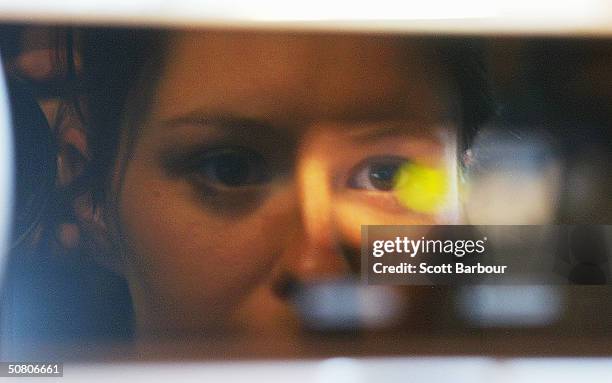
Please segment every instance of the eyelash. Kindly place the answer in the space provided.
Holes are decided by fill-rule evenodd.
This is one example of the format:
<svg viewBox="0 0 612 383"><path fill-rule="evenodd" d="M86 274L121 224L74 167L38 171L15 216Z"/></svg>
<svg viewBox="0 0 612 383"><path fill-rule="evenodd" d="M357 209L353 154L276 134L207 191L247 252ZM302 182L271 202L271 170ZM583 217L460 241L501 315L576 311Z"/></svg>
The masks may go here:
<svg viewBox="0 0 612 383"><path fill-rule="evenodd" d="M262 155L255 150L243 146L229 145L198 150L166 160L166 168L174 175L185 176L198 186L211 192L218 191L239 191L247 187L260 186L268 183L277 176ZM377 156L367 158L354 167L350 172L346 185L349 189L383 192L392 192L397 172L404 164L409 164L411 160L398 156Z"/></svg>
<svg viewBox="0 0 612 383"><path fill-rule="evenodd" d="M200 184L212 189L239 189L243 187L262 185L269 182L273 175L271 170L263 156L255 150L240 146L224 146L200 150L166 161L166 167L172 175L185 176Z"/></svg>
<svg viewBox="0 0 612 383"><path fill-rule="evenodd" d="M402 166L411 162L409 159L397 156L379 156L368 158L362 161L350 171L346 186L352 189L385 192L392 192L395 183L397 172Z"/></svg>

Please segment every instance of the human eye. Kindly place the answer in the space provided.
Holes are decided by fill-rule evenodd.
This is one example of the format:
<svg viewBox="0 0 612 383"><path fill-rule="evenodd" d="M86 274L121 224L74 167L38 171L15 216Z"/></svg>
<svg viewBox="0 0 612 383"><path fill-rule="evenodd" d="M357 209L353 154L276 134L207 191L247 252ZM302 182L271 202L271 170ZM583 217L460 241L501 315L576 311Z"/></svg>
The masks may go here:
<svg viewBox="0 0 612 383"><path fill-rule="evenodd" d="M448 177L445 171L438 167L426 165L407 158L395 156L378 156L367 158L361 162L349 173L347 187L355 191L364 191L369 203L374 203L378 206L394 210L400 207L404 210L428 214L436 213L442 208L447 197L448 189Z"/></svg>
<svg viewBox="0 0 612 383"><path fill-rule="evenodd" d="M351 189L386 192L393 191L395 185L398 179L398 173L402 167L411 162L408 159L396 156L379 156L365 159L352 169L349 174L347 185Z"/></svg>
<svg viewBox="0 0 612 383"><path fill-rule="evenodd" d="M184 174L194 183L205 188L220 191L229 191L262 185L268 183L272 177L271 171L264 157L257 151L246 147L236 146L227 146L202 150L188 155L184 158L180 159L171 165L176 171Z"/></svg>

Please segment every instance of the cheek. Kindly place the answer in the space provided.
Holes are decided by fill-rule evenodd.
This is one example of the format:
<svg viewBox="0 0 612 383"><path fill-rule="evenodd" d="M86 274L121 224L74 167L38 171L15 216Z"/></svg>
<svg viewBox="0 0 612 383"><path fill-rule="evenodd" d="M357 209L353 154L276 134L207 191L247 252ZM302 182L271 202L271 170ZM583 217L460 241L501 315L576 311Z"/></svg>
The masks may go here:
<svg viewBox="0 0 612 383"><path fill-rule="evenodd" d="M342 199L335 202L335 221L339 230L347 245L357 248L361 248L361 225L426 225L451 224L448 220L437 216L417 213L413 212L407 213L397 214L381 212L381 209L367 205L361 200L357 202L345 199Z"/></svg>
<svg viewBox="0 0 612 383"><path fill-rule="evenodd" d="M195 196L191 186L185 181L167 179L153 167L135 157L127 170L123 187L119 212L123 234L128 245L127 256L130 269L128 278L131 284L136 284L149 300L166 302L197 314L198 307L210 309L212 305L222 311L229 308L267 279L285 245L278 239L289 237L280 231L289 230L291 224L287 207L288 196L279 191L271 195L254 210L239 216L230 216L212 212Z"/></svg>

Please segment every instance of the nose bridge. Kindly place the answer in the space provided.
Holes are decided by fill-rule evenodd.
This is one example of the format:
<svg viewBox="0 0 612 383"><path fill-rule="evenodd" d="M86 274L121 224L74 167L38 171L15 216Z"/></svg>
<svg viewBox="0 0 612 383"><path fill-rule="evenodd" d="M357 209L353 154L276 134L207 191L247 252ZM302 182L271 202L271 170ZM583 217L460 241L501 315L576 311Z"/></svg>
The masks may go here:
<svg viewBox="0 0 612 383"><path fill-rule="evenodd" d="M329 153L323 142L312 137L304 140L299 152L296 173L296 183L301 222L301 234L295 249L294 272L299 279L315 279L333 276L347 270L346 264L339 250L334 228L333 215L333 194Z"/></svg>
<svg viewBox="0 0 612 383"><path fill-rule="evenodd" d="M331 186L329 180L329 170L326 163L315 153L310 154L305 153L298 163L297 182L301 216L305 240L316 243L320 247L331 247L333 242L332 233L332 195Z"/></svg>

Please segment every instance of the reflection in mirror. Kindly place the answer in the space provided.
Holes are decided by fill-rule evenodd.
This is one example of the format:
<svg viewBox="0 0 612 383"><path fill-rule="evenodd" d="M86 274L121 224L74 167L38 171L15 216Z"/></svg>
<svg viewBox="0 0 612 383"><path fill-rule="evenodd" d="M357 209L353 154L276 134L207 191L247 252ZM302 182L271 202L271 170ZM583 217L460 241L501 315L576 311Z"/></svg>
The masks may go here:
<svg viewBox="0 0 612 383"><path fill-rule="evenodd" d="M424 37L383 34L161 29L77 28L6 26L5 59L8 76L35 101L31 110L46 117L45 129L52 133L53 180L36 191L46 201L35 220L25 219L27 237L13 250L3 313L4 337L20 345L25 338L54 342L93 337L120 340L147 339L188 334L206 337L221 334L299 338L305 330L410 329L453 329L453 292L440 288L368 288L358 284L362 225L501 224L549 224L591 218L583 209L588 199L597 205L598 223L609 217L609 180L598 181L610 152L607 129L610 102L605 89L591 94L579 86L590 75L603 76L595 62L611 51L598 42L591 45L593 61L567 83L566 72L539 65L545 54L563 57L558 67L569 66L580 43L518 39ZM589 96L599 108L585 120L577 111ZM589 138L576 132L589 125ZM330 322L313 323L319 313ZM597 185L583 190L573 184Z"/></svg>

